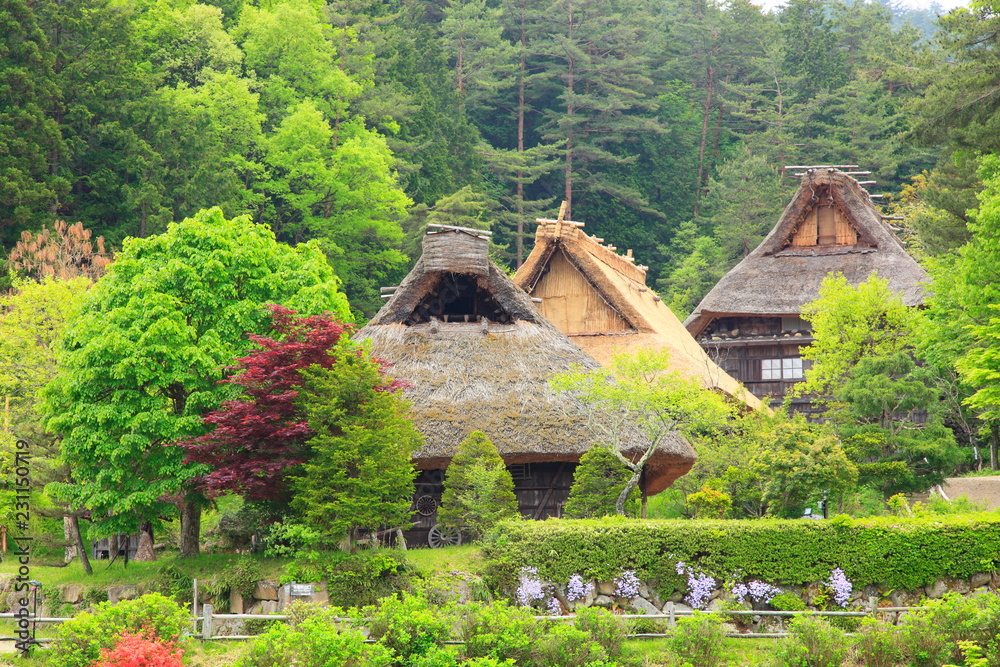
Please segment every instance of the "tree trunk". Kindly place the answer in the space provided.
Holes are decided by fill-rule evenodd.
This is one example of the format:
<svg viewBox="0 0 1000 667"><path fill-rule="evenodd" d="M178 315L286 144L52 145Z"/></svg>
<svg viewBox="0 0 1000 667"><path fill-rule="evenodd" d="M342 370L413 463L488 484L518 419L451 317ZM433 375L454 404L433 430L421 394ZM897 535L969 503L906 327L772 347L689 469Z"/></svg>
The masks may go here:
<svg viewBox="0 0 1000 667"><path fill-rule="evenodd" d="M71 523L71 517L67 515L63 517L64 529L64 539L67 541L64 549L64 563L69 563L76 557L77 545L73 533Z"/></svg>
<svg viewBox="0 0 1000 667"><path fill-rule="evenodd" d="M153 545L153 530L151 522L146 521L139 524L139 542L134 560L138 562L151 562L156 560ZM128 542L126 539L125 545L126 553L128 548Z"/></svg>
<svg viewBox="0 0 1000 667"><path fill-rule="evenodd" d="M93 571L89 559L88 553L83 541L79 525L79 518L75 515L69 515L66 519L73 539L84 570L87 575L92 575Z"/></svg>
<svg viewBox="0 0 1000 667"><path fill-rule="evenodd" d="M638 464L633 470L632 475L623 490L620 494L616 501L616 513L621 516L627 516L625 510L625 504L632 490L636 488L641 478L643 466Z"/></svg>
<svg viewBox="0 0 1000 667"><path fill-rule="evenodd" d="M526 46L526 38L522 33L522 53L520 59L520 72L518 88L517 135L517 149L519 153L524 153L525 113L525 95L526 57L523 50ZM524 226L523 215L524 191L523 172L518 171L517 175L516 192L518 209L516 243L516 268L520 269L524 258Z"/></svg>
<svg viewBox="0 0 1000 667"><path fill-rule="evenodd" d="M201 506L197 499L189 495L180 504L180 558L194 558L200 555L200 530Z"/></svg>
<svg viewBox="0 0 1000 667"><path fill-rule="evenodd" d="M1000 424L995 422L991 425L990 458L991 467L994 471L1000 469L1000 463L998 463L998 445L1000 445Z"/></svg>

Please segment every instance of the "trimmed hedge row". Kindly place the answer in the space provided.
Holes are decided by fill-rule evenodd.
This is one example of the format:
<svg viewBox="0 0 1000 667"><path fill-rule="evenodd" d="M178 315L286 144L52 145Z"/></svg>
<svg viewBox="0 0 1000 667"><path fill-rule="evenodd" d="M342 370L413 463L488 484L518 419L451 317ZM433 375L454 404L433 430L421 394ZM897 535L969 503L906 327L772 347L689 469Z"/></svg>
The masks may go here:
<svg viewBox="0 0 1000 667"><path fill-rule="evenodd" d="M673 521L643 521L622 519L525 521L504 523L488 537L484 550L487 576L491 584L501 590L513 590L522 567L535 566L543 579L564 584L573 573L597 581L610 581L624 570L632 570L663 592L684 589L685 583L675 570L679 560L721 580L757 579L775 584L802 585L827 580L832 569L840 566L856 587L873 584L889 589L916 589L943 577L967 577L975 573L995 571L1000 563L1000 514L980 513L964 515L921 518L885 518L855 519L839 516L829 520Z"/></svg>

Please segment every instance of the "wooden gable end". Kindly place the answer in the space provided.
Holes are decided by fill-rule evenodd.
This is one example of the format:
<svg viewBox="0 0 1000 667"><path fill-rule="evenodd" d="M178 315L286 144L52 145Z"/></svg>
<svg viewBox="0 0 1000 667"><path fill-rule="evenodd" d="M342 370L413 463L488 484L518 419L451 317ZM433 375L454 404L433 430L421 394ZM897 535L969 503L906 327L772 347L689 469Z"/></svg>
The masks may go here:
<svg viewBox="0 0 1000 667"><path fill-rule="evenodd" d="M797 226L785 246L802 247L844 245L856 245L859 241L859 235L849 216L824 188L816 193L816 202L803 213Z"/></svg>
<svg viewBox="0 0 1000 667"><path fill-rule="evenodd" d="M561 249L553 253L546 269L531 292L532 296L543 299L539 306L543 316L565 334L619 332L632 330L628 323L600 294Z"/></svg>

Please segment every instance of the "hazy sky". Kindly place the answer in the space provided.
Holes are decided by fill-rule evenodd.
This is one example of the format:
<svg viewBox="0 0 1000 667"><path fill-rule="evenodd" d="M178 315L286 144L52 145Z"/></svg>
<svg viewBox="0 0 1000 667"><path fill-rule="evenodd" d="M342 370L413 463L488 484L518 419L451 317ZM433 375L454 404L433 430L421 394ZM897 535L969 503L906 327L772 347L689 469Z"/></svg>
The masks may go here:
<svg viewBox="0 0 1000 667"><path fill-rule="evenodd" d="M915 8L929 8L936 3L946 10L959 6L967 6L967 0L900 0L906 5ZM773 8L785 4L784 0L751 0L755 3L766 8Z"/></svg>

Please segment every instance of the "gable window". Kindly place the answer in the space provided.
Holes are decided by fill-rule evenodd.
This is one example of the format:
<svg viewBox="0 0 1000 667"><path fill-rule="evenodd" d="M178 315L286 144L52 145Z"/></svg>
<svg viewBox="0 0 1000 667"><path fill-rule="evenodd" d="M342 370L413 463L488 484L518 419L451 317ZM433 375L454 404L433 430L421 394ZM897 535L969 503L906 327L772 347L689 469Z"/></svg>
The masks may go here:
<svg viewBox="0 0 1000 667"><path fill-rule="evenodd" d="M762 380L778 380L803 379L803 364L801 358L786 358L784 359L765 359L761 361L761 376Z"/></svg>

